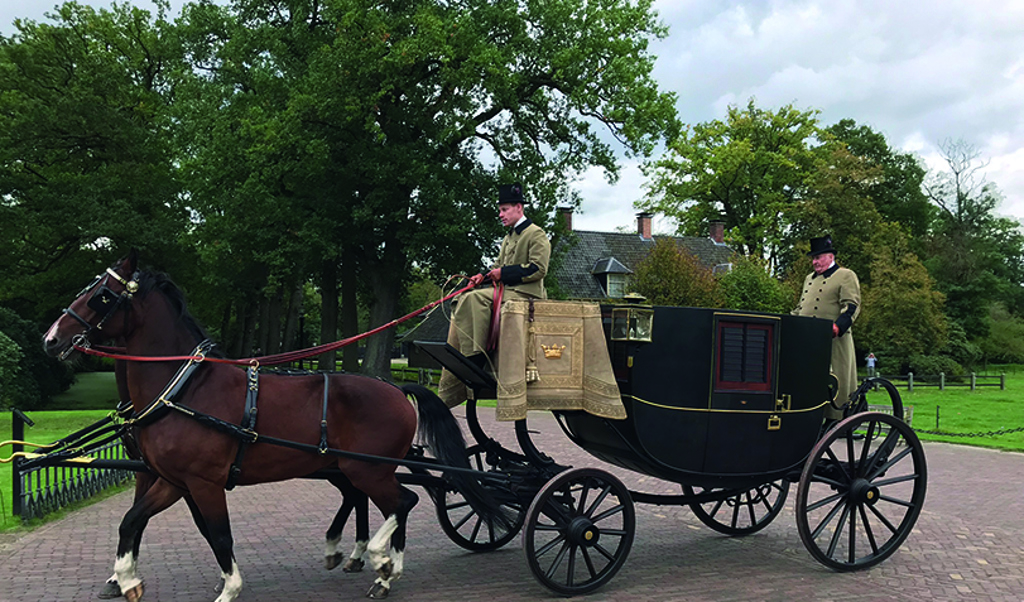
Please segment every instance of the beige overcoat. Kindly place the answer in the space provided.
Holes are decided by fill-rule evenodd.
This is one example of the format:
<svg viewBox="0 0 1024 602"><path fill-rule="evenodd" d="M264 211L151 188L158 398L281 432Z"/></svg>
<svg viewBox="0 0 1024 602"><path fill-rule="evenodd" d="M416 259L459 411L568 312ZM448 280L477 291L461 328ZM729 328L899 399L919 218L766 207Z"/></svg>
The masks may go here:
<svg viewBox="0 0 1024 602"><path fill-rule="evenodd" d="M510 231L503 239L497 260L491 269L502 268L502 282L505 286L504 299L526 298L547 299L544 280L550 261L551 245L543 229L528 220ZM491 286L468 291L457 298L448 341L464 355L468 356L485 351L490 325L493 303Z"/></svg>
<svg viewBox="0 0 1024 602"><path fill-rule="evenodd" d="M852 324L861 313L861 297L858 277L852 270L835 265L820 275L813 272L806 277L802 290L800 301L792 313L796 315L819 317L830 320L839 327L840 335L833 339L831 362L832 370L839 382L839 390L836 400L836 404L844 404L857 386L856 360L852 330ZM842 413L829 406L826 411L826 418L840 418Z"/></svg>

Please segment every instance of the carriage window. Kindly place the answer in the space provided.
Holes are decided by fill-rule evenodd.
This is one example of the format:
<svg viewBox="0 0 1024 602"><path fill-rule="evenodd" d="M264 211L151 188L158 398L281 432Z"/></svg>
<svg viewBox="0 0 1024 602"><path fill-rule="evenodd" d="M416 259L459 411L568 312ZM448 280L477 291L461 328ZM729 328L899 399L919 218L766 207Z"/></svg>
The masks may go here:
<svg viewBox="0 0 1024 602"><path fill-rule="evenodd" d="M721 321L718 325L718 351L716 361L715 390L771 391L771 370L773 325Z"/></svg>

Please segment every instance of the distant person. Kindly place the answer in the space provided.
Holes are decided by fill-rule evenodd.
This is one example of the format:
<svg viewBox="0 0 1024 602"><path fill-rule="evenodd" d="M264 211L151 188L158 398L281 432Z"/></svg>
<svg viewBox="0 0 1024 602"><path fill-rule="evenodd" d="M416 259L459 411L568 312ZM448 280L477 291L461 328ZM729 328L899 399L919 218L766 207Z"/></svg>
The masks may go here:
<svg viewBox="0 0 1024 602"><path fill-rule="evenodd" d="M792 314L817 317L831 320L833 337L831 359L831 369L838 379L837 405L847 404L857 382L855 351L851 328L860 313L861 299L858 276L851 270L841 267L835 262L835 253L830 235L809 240L811 249L808 255L811 259L813 271L806 277L799 302ZM828 404L825 411L825 418L831 420L842 419L842 411Z"/></svg>
<svg viewBox="0 0 1024 602"><path fill-rule="evenodd" d="M877 358L873 353L869 353L866 359L868 377L870 378L876 376L876 368Z"/></svg>

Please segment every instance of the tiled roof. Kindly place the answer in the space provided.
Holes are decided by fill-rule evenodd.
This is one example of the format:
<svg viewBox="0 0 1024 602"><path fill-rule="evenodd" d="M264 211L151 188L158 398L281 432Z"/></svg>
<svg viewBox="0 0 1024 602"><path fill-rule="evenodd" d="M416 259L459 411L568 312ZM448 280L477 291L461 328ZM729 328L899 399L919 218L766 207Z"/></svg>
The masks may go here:
<svg viewBox="0 0 1024 602"><path fill-rule="evenodd" d="M635 271L636 265L646 257L654 246L655 241L667 237L658 235L651 239L644 239L636 233L580 231L574 230L571 236L561 239L556 245L555 253L561 258L553 274L561 291L569 298L588 299L605 298L605 294L592 271L599 260L613 258L631 271ZM702 264L711 269L717 265L729 262L734 252L728 245L716 243L709 237L695 237L675 236L671 238L700 260Z"/></svg>

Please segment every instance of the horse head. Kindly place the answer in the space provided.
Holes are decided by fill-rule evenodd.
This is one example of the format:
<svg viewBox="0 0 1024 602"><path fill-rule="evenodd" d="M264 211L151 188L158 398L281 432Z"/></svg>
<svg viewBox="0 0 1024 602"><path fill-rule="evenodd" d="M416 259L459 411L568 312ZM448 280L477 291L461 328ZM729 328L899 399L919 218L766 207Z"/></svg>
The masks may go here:
<svg viewBox="0 0 1024 602"><path fill-rule="evenodd" d="M43 348L50 355L65 360L74 350L74 345L87 345L93 338L116 339L122 338L129 327L128 312L132 298L139 290L138 252L133 248L128 255L100 274L84 287L68 307L63 310L62 314L51 326L43 337ZM124 319L116 320L112 319L119 313L124 313Z"/></svg>

